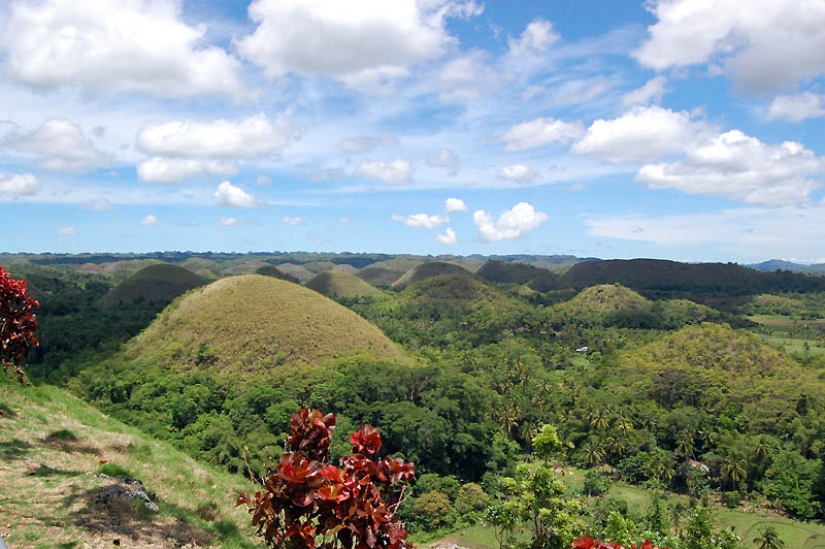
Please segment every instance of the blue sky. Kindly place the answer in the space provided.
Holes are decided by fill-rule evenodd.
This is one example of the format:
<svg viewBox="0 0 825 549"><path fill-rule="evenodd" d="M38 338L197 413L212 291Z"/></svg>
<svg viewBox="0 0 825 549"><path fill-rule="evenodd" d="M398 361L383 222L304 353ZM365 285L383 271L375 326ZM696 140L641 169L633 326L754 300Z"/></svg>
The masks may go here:
<svg viewBox="0 0 825 549"><path fill-rule="evenodd" d="M563 2L432 0L255 0L249 4L203 0L11 0L0 9L0 252L311 251L437 254L569 254L610 258L652 257L691 261L754 262L774 258L806 262L825 262L825 130L825 3L821 0L680 0Z"/></svg>

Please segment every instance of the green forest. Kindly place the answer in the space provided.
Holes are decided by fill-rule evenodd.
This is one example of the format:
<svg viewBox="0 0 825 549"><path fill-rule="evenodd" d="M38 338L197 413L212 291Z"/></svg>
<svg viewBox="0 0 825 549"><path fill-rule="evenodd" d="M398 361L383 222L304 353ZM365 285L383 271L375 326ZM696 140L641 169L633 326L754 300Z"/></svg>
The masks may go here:
<svg viewBox="0 0 825 549"><path fill-rule="evenodd" d="M331 441L331 463L350 453L349 435L366 423L379 429L383 454L414 463L416 471L398 515L418 546L442 539L472 549L585 547L598 538L627 548L644 543L674 549L754 547L812 548L825 546L825 356L825 276L787 271L760 271L733 264L689 264L651 260L578 261L569 257L430 257L359 254L174 254L146 256L3 255L0 262L13 278L26 280L30 295L39 302L37 339L24 366L30 386L63 388L107 415L243 483L250 472L261 472L286 448L291 414L304 407L337 417ZM258 541L247 517L210 538L215 546L255 546ZM12 417L11 393L19 384L8 366L4 369L0 400L0 426ZM21 452L2 451L5 459L21 457Z"/></svg>

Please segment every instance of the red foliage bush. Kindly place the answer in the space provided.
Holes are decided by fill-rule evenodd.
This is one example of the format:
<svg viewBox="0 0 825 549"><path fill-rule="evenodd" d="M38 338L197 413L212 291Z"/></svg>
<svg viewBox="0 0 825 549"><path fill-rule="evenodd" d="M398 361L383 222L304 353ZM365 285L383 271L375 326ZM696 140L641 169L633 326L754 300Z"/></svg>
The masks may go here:
<svg viewBox="0 0 825 549"><path fill-rule="evenodd" d="M618 543L595 540L588 536L581 536L573 541L571 545L572 549L626 549ZM637 547L635 544L630 544L629 549L659 549L659 546L653 546L649 540L645 540L642 544ZM669 548L661 548L665 549Z"/></svg>
<svg viewBox="0 0 825 549"><path fill-rule="evenodd" d="M335 425L335 415L324 415L317 410L303 409L291 416L291 432L287 442L290 450L281 455L277 469L260 481L261 489L252 497L245 494L238 499L238 505L247 505L253 517L252 522L269 546L296 549L312 549L318 546L327 549L371 549L375 548L400 549L411 546L404 541L408 533L396 514L404 499L405 489L414 476L415 466L398 458L378 457L382 439L374 427L366 425L351 435L352 454L341 459L340 467L330 464L329 448Z"/></svg>
<svg viewBox="0 0 825 549"><path fill-rule="evenodd" d="M0 361L18 363L24 361L28 355L30 346L38 345L38 341L34 334L37 324L34 310L40 304L29 296L26 281L13 279L4 268L0 267Z"/></svg>

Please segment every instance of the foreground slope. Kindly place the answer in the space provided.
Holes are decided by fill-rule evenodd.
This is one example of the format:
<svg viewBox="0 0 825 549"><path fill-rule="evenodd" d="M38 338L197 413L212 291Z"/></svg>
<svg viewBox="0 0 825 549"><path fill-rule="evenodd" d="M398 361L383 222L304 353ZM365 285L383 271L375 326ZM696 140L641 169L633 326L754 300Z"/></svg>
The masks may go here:
<svg viewBox="0 0 825 549"><path fill-rule="evenodd" d="M161 365L176 367L189 364L195 367L207 366L212 370L252 373L259 372L282 362L315 365L324 361L365 352L376 358L404 362L405 356L379 329L349 310L311 290L289 282L259 275L245 275L220 280L185 296L169 307L141 334L128 344L124 359L129 360L145 360L154 356Z"/></svg>
<svg viewBox="0 0 825 549"><path fill-rule="evenodd" d="M242 477L230 475L199 463L176 450L110 418L62 390L47 386L27 388L0 386L0 515L3 519L0 530L10 547L139 547L143 548L200 547L255 547L249 540L252 531L248 514L234 506L236 495L251 488ZM119 482L113 476L124 473L142 481L151 499L160 508L157 513L150 512L140 500L113 497Z"/></svg>

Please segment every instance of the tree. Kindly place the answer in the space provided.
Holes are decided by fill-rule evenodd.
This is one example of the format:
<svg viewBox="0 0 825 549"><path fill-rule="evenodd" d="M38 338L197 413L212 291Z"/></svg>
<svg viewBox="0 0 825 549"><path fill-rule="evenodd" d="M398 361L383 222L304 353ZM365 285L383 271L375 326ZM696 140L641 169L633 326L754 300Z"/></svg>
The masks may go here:
<svg viewBox="0 0 825 549"><path fill-rule="evenodd" d="M291 416L291 431L287 441L289 451L282 453L276 470L257 482L261 488L251 497L245 494L238 499L238 505L246 505L253 517L252 523L269 546L290 549L313 549L317 546L327 549L401 549L408 547L406 527L397 517L397 512L404 500L406 488L416 472L414 465L400 458L378 457L382 442L378 431L372 426L364 425L351 435L352 454L342 458L340 467L329 463L331 438L336 424L335 416L315 410L302 409Z"/></svg>
<svg viewBox="0 0 825 549"><path fill-rule="evenodd" d="M40 304L29 296L26 281L13 279L4 268L0 267L0 361L4 370L7 365L14 364L17 375L21 382L26 379L20 364L27 358L30 347L37 345L38 341L34 334L38 325L34 311Z"/></svg>
<svg viewBox="0 0 825 549"><path fill-rule="evenodd" d="M755 538L753 540L754 544L756 544L759 549L782 549L785 545L783 540L779 536L773 526L769 526Z"/></svg>

